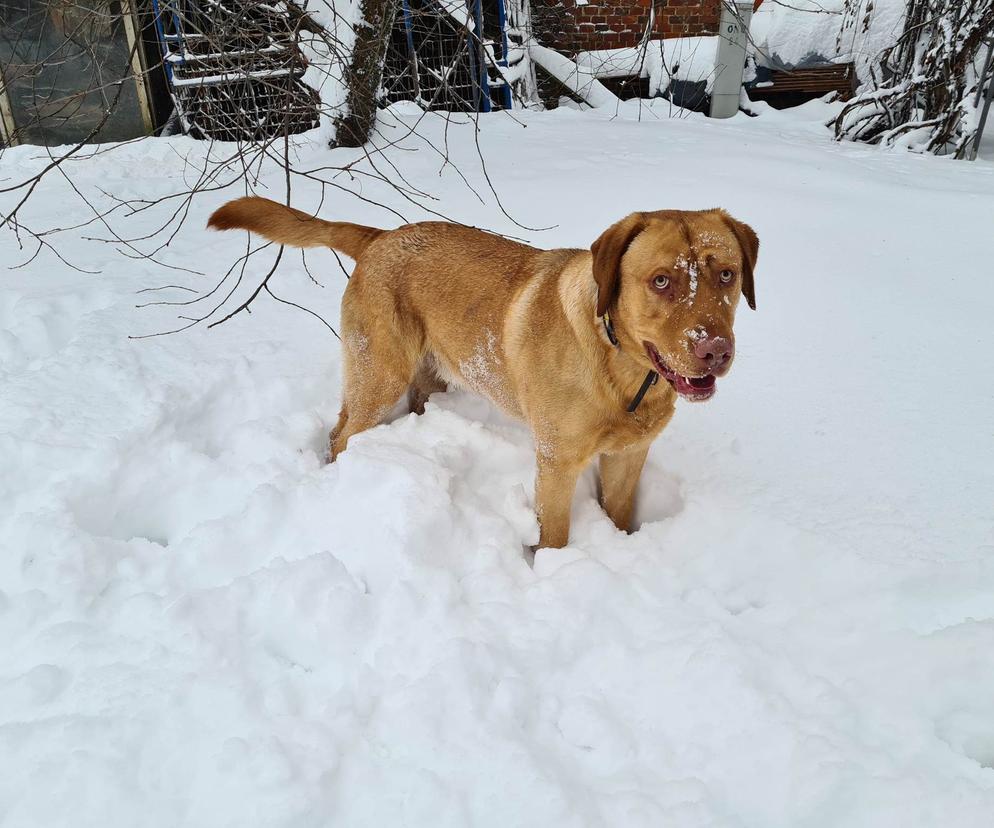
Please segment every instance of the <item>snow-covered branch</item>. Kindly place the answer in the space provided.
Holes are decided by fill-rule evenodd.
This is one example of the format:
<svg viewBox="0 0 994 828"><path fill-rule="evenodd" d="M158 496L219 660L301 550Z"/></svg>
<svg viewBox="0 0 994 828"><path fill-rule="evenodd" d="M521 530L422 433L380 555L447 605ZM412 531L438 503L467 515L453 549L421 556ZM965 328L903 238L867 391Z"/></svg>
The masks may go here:
<svg viewBox="0 0 994 828"><path fill-rule="evenodd" d="M976 135L979 123L979 107L984 80L982 67L988 44L994 36L994 0L910 0L903 32L897 43L883 52L871 72L873 82L870 88L850 102L833 123L837 138L908 148L916 151L964 157Z"/></svg>

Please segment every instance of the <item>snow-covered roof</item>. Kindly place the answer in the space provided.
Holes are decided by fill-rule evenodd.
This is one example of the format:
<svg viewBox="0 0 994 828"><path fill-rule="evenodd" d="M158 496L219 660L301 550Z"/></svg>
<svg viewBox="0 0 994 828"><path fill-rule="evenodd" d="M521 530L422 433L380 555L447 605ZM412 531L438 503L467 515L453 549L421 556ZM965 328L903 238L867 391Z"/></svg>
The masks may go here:
<svg viewBox="0 0 994 828"><path fill-rule="evenodd" d="M706 82L709 92L713 82L715 61L719 37L715 36L672 38L651 41L638 47L580 52L576 57L576 63L600 78L639 76L649 78L650 95L663 94L673 79L696 82Z"/></svg>
<svg viewBox="0 0 994 828"><path fill-rule="evenodd" d="M798 68L831 61L853 61L858 75L865 80L868 66L882 50L896 41L903 23L905 0L862 0L856 14L856 25L842 31L845 20L845 0L792 0L788 3L766 0L753 16L750 28L750 37L758 65L784 69Z"/></svg>

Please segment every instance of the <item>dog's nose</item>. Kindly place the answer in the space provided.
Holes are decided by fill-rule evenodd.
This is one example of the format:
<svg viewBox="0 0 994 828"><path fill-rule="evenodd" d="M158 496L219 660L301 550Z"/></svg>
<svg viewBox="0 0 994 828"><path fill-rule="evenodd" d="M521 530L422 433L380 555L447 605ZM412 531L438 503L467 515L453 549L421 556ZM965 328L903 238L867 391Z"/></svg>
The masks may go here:
<svg viewBox="0 0 994 828"><path fill-rule="evenodd" d="M708 336L695 341L693 348L695 355L700 359L704 361L712 372L718 372L728 366L734 354L734 344L730 339L719 336Z"/></svg>

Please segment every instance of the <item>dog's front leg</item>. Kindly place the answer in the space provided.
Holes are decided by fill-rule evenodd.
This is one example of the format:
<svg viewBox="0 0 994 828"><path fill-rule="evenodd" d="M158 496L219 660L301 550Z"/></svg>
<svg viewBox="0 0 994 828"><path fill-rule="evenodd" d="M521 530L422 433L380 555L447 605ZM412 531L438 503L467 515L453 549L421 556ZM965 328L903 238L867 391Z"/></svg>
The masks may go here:
<svg viewBox="0 0 994 828"><path fill-rule="evenodd" d="M636 491L642 470L650 444L644 444L621 452L601 455L599 466L601 486L601 505L617 527L626 532L630 532Z"/></svg>
<svg viewBox="0 0 994 828"><path fill-rule="evenodd" d="M539 453L537 457L536 500L536 510L540 525L540 547L559 548L568 544L572 501L578 477L585 464L572 461L561 461L547 457Z"/></svg>

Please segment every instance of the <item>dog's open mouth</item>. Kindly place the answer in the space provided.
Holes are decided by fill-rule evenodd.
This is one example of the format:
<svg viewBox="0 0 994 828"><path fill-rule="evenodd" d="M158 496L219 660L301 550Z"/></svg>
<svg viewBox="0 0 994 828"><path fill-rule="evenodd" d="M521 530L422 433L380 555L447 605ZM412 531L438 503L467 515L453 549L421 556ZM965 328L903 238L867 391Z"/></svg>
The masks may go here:
<svg viewBox="0 0 994 828"><path fill-rule="evenodd" d="M650 342L644 342L645 348L657 372L666 379L680 396L690 401L704 401L710 399L716 391L716 377L710 374L700 377L687 377L679 374L668 367L661 357L657 349Z"/></svg>

